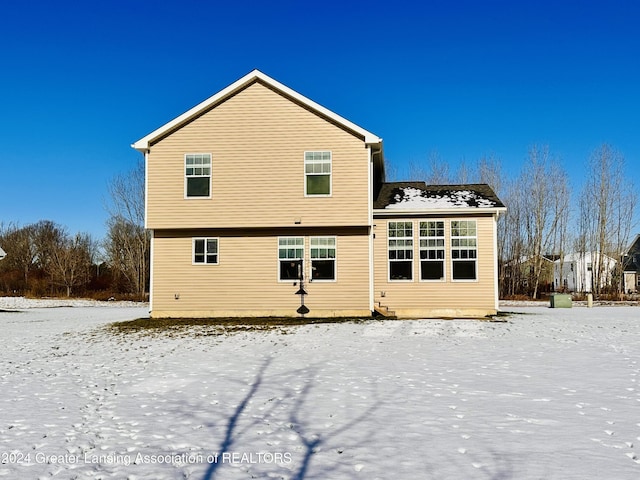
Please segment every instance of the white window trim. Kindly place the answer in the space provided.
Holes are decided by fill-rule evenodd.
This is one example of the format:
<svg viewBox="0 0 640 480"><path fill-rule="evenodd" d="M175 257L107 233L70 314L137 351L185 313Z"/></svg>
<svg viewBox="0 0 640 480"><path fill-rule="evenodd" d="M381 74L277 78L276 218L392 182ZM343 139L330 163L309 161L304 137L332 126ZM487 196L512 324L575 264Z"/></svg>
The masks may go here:
<svg viewBox="0 0 640 480"><path fill-rule="evenodd" d="M419 266L418 264L419 280L420 282L435 283L442 283L446 282L447 276L447 271L446 267L447 263L447 222L443 219L428 220L418 220L418 258ZM443 265L443 277L440 279L422 279L422 259L420 254L423 249L420 244L422 239L430 239L433 238L443 238L443 244L442 249L444 253L444 258L441 260ZM443 237L437 237L421 236L420 231L420 224L428 222L443 222ZM433 250L433 248L426 248L423 250Z"/></svg>
<svg viewBox="0 0 640 480"><path fill-rule="evenodd" d="M288 238L303 239L302 250L302 258L289 259L292 260L302 260L303 264L303 271L305 270L305 266L306 260L305 261L306 247L306 238L303 236L278 236L277 239L276 249L277 267L277 281L280 283L290 284L299 281L298 279L281 279L281 260L279 256L280 244L280 239L290 239ZM307 277L305 271L305 281L307 281L309 277Z"/></svg>
<svg viewBox="0 0 640 480"><path fill-rule="evenodd" d="M332 150L305 150L303 154L303 168L304 190L304 196L310 198L323 198L332 197L333 191L333 155ZM307 153L313 153L316 152L327 152L331 155L329 161L331 171L329 173L329 194L307 194L307 176L306 167L307 163L306 158Z"/></svg>
<svg viewBox="0 0 640 480"><path fill-rule="evenodd" d="M213 166L213 156L211 153L199 152L190 152L184 154L182 170L184 179L184 198L188 200L195 200L212 199L212 188ZM192 155L208 155L210 163L209 164L210 169L209 180L209 196L187 196L188 190L187 192L188 177L186 173L186 166L187 156ZM190 178L197 178L195 175Z"/></svg>
<svg viewBox="0 0 640 480"><path fill-rule="evenodd" d="M386 254L387 266L388 282L399 283L409 283L414 282L415 276L415 233L415 225L413 221L397 220L399 221L387 221L387 237ZM391 262L406 261L408 260L393 260L389 259L389 241L391 238L389 235L390 227L390 223L411 223L412 227L412 237L393 237L395 238L408 239L410 238L412 241L412 258L410 259L411 263L411 279L391 279L391 270L390 266Z"/></svg>
<svg viewBox="0 0 640 480"><path fill-rule="evenodd" d="M449 246L450 258L451 278L451 282L460 283L475 283L479 282L479 269L478 254L479 250L478 239L478 224L477 219L459 219L455 220L451 220L449 224ZM453 274L454 270L453 265L455 261L452 254L453 250L458 248L452 246L452 240L455 238L475 238L476 242L475 248L476 252L476 258L472 260L475 262L475 279L454 279ZM458 236L454 237L452 233L452 225L454 221L472 221L475 223L476 231L476 235L472 237L470 236ZM461 261L466 261L470 259L466 259Z"/></svg>
<svg viewBox="0 0 640 480"><path fill-rule="evenodd" d="M314 283L333 283L337 282L338 276L338 264L337 237L335 236L327 235L325 236L314 236L310 237L309 244L309 274L307 278ZM334 265L334 279L313 279L312 275L313 273L313 260L311 256L312 243L311 242L312 239L318 239L320 238L330 238L334 240L333 250L335 250ZM328 260L326 259L316 259L319 260Z"/></svg>
<svg viewBox="0 0 640 480"><path fill-rule="evenodd" d="M192 265L202 266L211 265L220 265L220 241L219 237L192 237L192 250L191 255ZM216 253L217 261L209 264L206 260L207 250L206 252L207 240L216 240L217 244L217 251ZM205 240L205 262L195 262L195 245L197 240Z"/></svg>

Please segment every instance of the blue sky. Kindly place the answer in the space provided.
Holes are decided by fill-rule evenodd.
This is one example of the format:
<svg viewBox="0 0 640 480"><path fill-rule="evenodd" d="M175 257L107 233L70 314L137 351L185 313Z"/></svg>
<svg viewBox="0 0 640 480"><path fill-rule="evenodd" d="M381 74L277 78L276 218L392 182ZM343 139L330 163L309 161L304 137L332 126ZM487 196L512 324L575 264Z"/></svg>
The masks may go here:
<svg viewBox="0 0 640 480"><path fill-rule="evenodd" d="M508 174L518 172L532 144L546 144L570 174L578 189L589 154L605 141L621 152L637 177L640 154L640 1L423 1L259 1L229 2L186 0L175 2L120 0L87 2L27 0L4 5L0 23L0 222L26 224L46 218L66 226L72 232L88 232L100 240L105 234L107 183L114 175L130 170L141 156L129 145L255 68L385 139L385 155L403 178L409 164L424 161L435 151L455 169L463 158L468 164L491 153L502 161Z"/></svg>

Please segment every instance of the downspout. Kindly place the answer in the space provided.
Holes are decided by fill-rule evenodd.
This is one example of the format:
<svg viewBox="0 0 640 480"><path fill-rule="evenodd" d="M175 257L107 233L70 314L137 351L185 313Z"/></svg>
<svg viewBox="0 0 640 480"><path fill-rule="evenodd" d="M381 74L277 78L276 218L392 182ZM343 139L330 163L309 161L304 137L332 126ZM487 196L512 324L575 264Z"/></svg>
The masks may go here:
<svg viewBox="0 0 640 480"><path fill-rule="evenodd" d="M154 271L154 245L155 231L150 229L150 261L149 272L150 276L149 289L149 314L153 313L153 299Z"/></svg>
<svg viewBox="0 0 640 480"><path fill-rule="evenodd" d="M495 260L494 263L494 307L497 313L499 310L499 261L498 257L497 234L497 221L501 211L496 211L496 215L493 216L493 248Z"/></svg>
<svg viewBox="0 0 640 480"><path fill-rule="evenodd" d="M373 314L374 310L374 284L375 280L374 269L374 244L373 234L374 236L373 227L373 174L374 174L372 146L367 144L368 162L369 160L368 169L369 167L368 179L368 205L369 241L369 309Z"/></svg>
<svg viewBox="0 0 640 480"><path fill-rule="evenodd" d="M149 315L153 312L154 267L154 240L155 234L154 230L150 229L150 256L149 275L150 279L149 284ZM148 149L144 151L145 171L145 186L144 191L145 197L144 201L145 205L144 212L144 228L148 230L148 173L149 151Z"/></svg>

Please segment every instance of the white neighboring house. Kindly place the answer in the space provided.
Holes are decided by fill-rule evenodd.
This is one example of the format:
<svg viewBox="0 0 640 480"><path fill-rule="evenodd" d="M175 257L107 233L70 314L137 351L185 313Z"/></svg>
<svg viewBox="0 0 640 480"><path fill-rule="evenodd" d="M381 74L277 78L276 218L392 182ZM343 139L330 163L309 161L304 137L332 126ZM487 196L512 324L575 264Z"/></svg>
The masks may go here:
<svg viewBox="0 0 640 480"><path fill-rule="evenodd" d="M572 292L592 292L593 287L594 277L597 271L599 261L603 261L602 275L599 282L601 289L610 283L612 274L616 264L616 260L608 256L594 252L585 252L583 253L572 253L565 256L562 265L562 272L560 268L561 263L560 258L554 262L554 285L556 291L562 290Z"/></svg>
<svg viewBox="0 0 640 480"><path fill-rule="evenodd" d="M0 246L0 260L4 259L6 257L6 253Z"/></svg>

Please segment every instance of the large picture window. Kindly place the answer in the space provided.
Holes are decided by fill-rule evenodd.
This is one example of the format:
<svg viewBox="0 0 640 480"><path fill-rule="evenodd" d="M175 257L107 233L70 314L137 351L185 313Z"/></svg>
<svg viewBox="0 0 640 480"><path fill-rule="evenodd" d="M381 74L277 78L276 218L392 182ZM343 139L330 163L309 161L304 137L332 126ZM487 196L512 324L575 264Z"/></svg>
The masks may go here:
<svg viewBox="0 0 640 480"><path fill-rule="evenodd" d="M388 245L389 277L390 280L413 280L413 226L412 222L388 222Z"/></svg>
<svg viewBox="0 0 640 480"><path fill-rule="evenodd" d="M445 277L444 265L445 251L444 221L426 221L420 223L420 236L419 240L420 256L420 280L444 281Z"/></svg>
<svg viewBox="0 0 640 480"><path fill-rule="evenodd" d="M311 280L336 280L336 237L311 237L310 242L311 274Z"/></svg>
<svg viewBox="0 0 640 480"><path fill-rule="evenodd" d="M282 237L278 239L279 276L280 281L294 281L299 280L303 271L304 245L304 237Z"/></svg>
<svg viewBox="0 0 640 480"><path fill-rule="evenodd" d="M219 247L217 238L193 238L193 264L218 264L218 249Z"/></svg>
<svg viewBox="0 0 640 480"><path fill-rule="evenodd" d="M186 197L211 197L211 154L187 154L185 157L185 193Z"/></svg>
<svg viewBox="0 0 640 480"><path fill-rule="evenodd" d="M305 181L305 195L309 196L318 195L323 195L327 196L331 194L332 155L330 151L308 151L304 153Z"/></svg>
<svg viewBox="0 0 640 480"><path fill-rule="evenodd" d="M452 280L477 280L477 229L475 220L462 220L460 221L451 221L451 245L452 267Z"/></svg>

